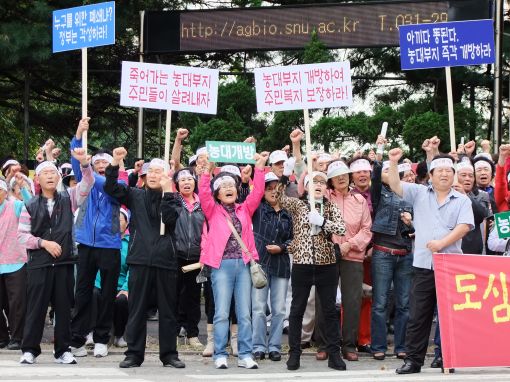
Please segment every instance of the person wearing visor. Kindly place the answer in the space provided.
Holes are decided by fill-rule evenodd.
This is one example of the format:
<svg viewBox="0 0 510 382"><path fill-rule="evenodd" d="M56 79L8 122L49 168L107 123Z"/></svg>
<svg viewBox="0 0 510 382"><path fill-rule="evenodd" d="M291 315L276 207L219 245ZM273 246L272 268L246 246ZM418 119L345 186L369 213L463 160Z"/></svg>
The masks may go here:
<svg viewBox="0 0 510 382"><path fill-rule="evenodd" d="M281 207L287 210L292 215L294 237L288 248L289 252L293 254L291 275L292 289L292 300L289 318L289 356L287 363L287 370L296 370L300 368L301 345L301 337L303 318L312 285L315 285L316 292L321 301L322 314L324 318L324 329L327 334L326 347L329 357L327 366L339 370L345 370L346 366L340 355L340 334L335 304L338 284L338 270L334 247L331 235L335 234L341 236L345 234L345 226L340 212L337 207L326 198L327 180L326 173L315 171L305 177L305 188L312 181L315 201L314 209L311 210L307 193L303 199L289 197L285 195L285 186L288 180L287 176L292 173L291 169L286 169L277 188L277 200Z"/></svg>
<svg viewBox="0 0 510 382"><path fill-rule="evenodd" d="M236 230L255 260L259 258L256 248L252 227L252 217L259 205L264 195L264 167L269 155L268 153L261 153L256 159L253 189L242 204L235 203L238 197L238 181L229 173L221 172L213 178L211 188L211 176L214 171L214 163L209 163L208 171L202 174L199 181L199 194L204 214L208 222L208 232L202 244L201 263L211 268L211 279L215 305L214 326L214 358L215 368L224 369L228 368L226 347L228 338L229 318L232 296L235 295L235 306L239 329L238 336L239 351L238 356L238 366L250 369L258 368L258 364L253 360L252 352L251 293L252 285L249 266L250 256L242 251L241 246L232 232L232 228Z"/></svg>
<svg viewBox="0 0 510 382"><path fill-rule="evenodd" d="M45 319L50 301L55 312L54 345L55 362L63 364L75 364L76 360L70 351L71 332L70 325L74 285L74 265L77 259L73 249L73 235L72 237L74 211L84 203L94 183L94 178L84 149L78 148L72 151L73 158L79 163L84 175L77 187L61 192L57 191L60 175L56 166L50 161L42 162L36 169L42 193L33 198L24 206L20 217L17 236L18 242L28 250L27 276L27 311L21 348L23 353L20 360L21 364L33 364L42 351L40 345L43 334Z"/></svg>
<svg viewBox="0 0 510 382"><path fill-rule="evenodd" d="M373 284L372 295L371 334L371 347L373 358L377 360L385 360L387 348L387 323L389 298L393 284L393 293L395 304L394 331L394 352L398 359L404 359L406 355L405 338L406 329L409 316L409 293L412 277L412 239L411 235L414 231L412 224L412 205L394 192L389 188L388 181L389 161L384 162L375 162L374 167L371 190L372 204L374 208L374 217L371 229L373 234L372 275ZM400 179L413 183L406 175L412 169L408 163L399 163L398 168Z"/></svg>
<svg viewBox="0 0 510 382"><path fill-rule="evenodd" d="M261 289L252 288L252 298L253 354L256 359L264 359L267 351L270 361L281 361L281 344L285 311L285 302L290 274L290 260L287 248L292 239L292 217L286 210L281 208L276 198L276 189L279 179L274 173L270 172L265 175L265 189L264 198L253 217L253 228L257 250L260 258L260 262L268 278L268 285ZM271 324L269 336L266 340L267 325L266 320L266 306L270 295Z"/></svg>
<svg viewBox="0 0 510 382"><path fill-rule="evenodd" d="M87 351L85 344L91 325L90 305L92 301L95 278L99 269L101 276L101 298L98 305L98 313L93 335L95 357L103 357L108 355L108 344L110 340L110 332L113 322L113 312L115 299L117 292L117 282L120 270L120 260L121 238L119 218L120 205L117 200L104 192L105 178L105 170L111 161L113 157L104 151L100 151L92 157L91 163L94 171L95 184L86 201L79 210L75 226L75 239L78 244L78 261L76 281L75 304L71 325L72 335L71 343L73 354L78 357L87 356ZM82 146L82 134L89 129L89 118L80 120L76 133L71 142L71 151ZM73 158L71 162L76 181L80 182L82 178L82 173L78 162ZM127 182L127 173L123 172L123 181Z"/></svg>
<svg viewBox="0 0 510 382"><path fill-rule="evenodd" d="M164 367L184 368L185 364L178 358L177 345L177 324L176 315L177 293L177 256L175 230L178 217L178 202L176 194L172 192L171 180L169 176L170 168L169 164L163 160L156 158L149 163L145 188L141 189L127 186L118 182L119 166L127 155L127 151L121 147L114 150L112 163L106 170L105 192L131 211L130 229L131 239L128 256L126 261L129 267L129 278L128 282L129 296L128 302L129 314L125 335L128 347L124 360L120 362L119 368L139 367L144 362L147 330L147 315L148 305L153 292L155 291L159 316L159 357ZM160 231L161 223L164 223L164 233Z"/></svg>
<svg viewBox="0 0 510 382"><path fill-rule="evenodd" d="M413 265L414 274L410 291L410 302L409 319L406 331L406 351L405 364L395 370L397 374L419 373L423 365L427 350L436 301L436 294L432 256L433 252L462 254L462 238L474 228L474 218L470 199L464 194L460 193L453 188L455 171L453 158L448 155L436 155L430 163L430 173L431 185L426 186L401 182L398 171L398 163L402 155L402 149L394 148L388 152L390 165L388 173L388 184L392 191L412 205L414 214L415 238Z"/></svg>
<svg viewBox="0 0 510 382"><path fill-rule="evenodd" d="M200 248L202 231L205 219L197 192L197 181L194 171L189 167L178 170L173 176L173 181L176 191L175 196L178 202L177 210L178 214L175 231L178 267L177 288L177 302L178 320L177 331L184 327L189 345L198 350L203 350L203 345L198 339L199 331L198 325L201 317L200 301L201 297L201 284L196 282L196 278L199 273L199 269L184 273L181 267L199 262L200 256Z"/></svg>

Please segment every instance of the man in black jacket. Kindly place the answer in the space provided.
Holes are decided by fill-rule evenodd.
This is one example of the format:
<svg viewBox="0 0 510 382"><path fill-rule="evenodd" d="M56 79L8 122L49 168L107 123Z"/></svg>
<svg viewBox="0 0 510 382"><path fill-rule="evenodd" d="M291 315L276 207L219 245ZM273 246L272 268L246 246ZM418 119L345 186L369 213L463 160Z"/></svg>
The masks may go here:
<svg viewBox="0 0 510 382"><path fill-rule="evenodd" d="M131 238L127 260L130 271L128 286L130 292L129 301L129 315L126 331L128 349L125 353L126 358L118 365L122 368L139 367L144 360L147 327L146 316L150 294L155 288L159 315L159 331L160 359L164 366L184 368L184 363L179 360L176 345L177 336L176 325L176 299L177 261L174 232L178 215L177 210L177 199L171 191L171 181L169 177L169 164L160 159L153 159L150 163L146 178L146 188L140 189L126 186L117 182L120 162L126 157L127 151L123 148L116 148L113 153L113 160L106 170L105 192L129 208L131 212L130 232ZM164 233L160 233L161 222L164 224Z"/></svg>

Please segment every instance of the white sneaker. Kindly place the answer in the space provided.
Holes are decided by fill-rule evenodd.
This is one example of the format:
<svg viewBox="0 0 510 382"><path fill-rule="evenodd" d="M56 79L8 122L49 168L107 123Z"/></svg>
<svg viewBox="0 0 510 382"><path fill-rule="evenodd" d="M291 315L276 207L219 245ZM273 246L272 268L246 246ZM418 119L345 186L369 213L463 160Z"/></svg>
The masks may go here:
<svg viewBox="0 0 510 382"><path fill-rule="evenodd" d="M254 361L252 357L245 357L247 358L239 359L238 362L238 367L249 369L258 369L258 365L257 362Z"/></svg>
<svg viewBox="0 0 510 382"><path fill-rule="evenodd" d="M20 359L20 364L34 364L35 360L36 357L31 353L29 352L24 352Z"/></svg>
<svg viewBox="0 0 510 382"><path fill-rule="evenodd" d="M94 347L94 357L98 358L101 357L106 357L108 354L108 349L107 345L99 343L96 343Z"/></svg>
<svg viewBox="0 0 510 382"><path fill-rule="evenodd" d="M71 353L76 357L86 357L87 355L87 350L85 346L84 346L77 348L71 346Z"/></svg>
<svg viewBox="0 0 510 382"><path fill-rule="evenodd" d="M92 348L94 345L93 337L93 333L92 332L88 334L86 338L85 346L88 347Z"/></svg>
<svg viewBox="0 0 510 382"><path fill-rule="evenodd" d="M188 338L188 342L191 347L196 349L203 350L204 348L204 346L200 341L198 337L190 337L192 338Z"/></svg>
<svg viewBox="0 0 510 382"><path fill-rule="evenodd" d="M227 358L225 357L222 357L218 358L214 361L216 370L217 369L227 369L228 367Z"/></svg>
<svg viewBox="0 0 510 382"><path fill-rule="evenodd" d="M124 338L124 337L120 336L122 337L115 337L114 342L114 346L121 348L123 348L127 347L127 343Z"/></svg>
<svg viewBox="0 0 510 382"><path fill-rule="evenodd" d="M64 352L60 357L55 359L55 363L64 364L77 364L77 362L75 358L71 352Z"/></svg>

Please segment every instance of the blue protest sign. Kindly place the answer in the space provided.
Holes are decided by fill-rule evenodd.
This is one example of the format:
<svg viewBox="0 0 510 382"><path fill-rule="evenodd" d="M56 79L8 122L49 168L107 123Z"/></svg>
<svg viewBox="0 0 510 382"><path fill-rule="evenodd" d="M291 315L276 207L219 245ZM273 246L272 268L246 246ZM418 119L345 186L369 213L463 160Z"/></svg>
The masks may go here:
<svg viewBox="0 0 510 382"><path fill-rule="evenodd" d="M406 25L400 26L399 32L401 55L401 70L406 70L487 64L494 63L495 57L493 20L473 20L467 21L450 22L429 24Z"/></svg>
<svg viewBox="0 0 510 382"><path fill-rule="evenodd" d="M115 2L114 1L58 10L53 12L52 30L53 34L53 52L59 52L99 46L110 45L115 43Z"/></svg>

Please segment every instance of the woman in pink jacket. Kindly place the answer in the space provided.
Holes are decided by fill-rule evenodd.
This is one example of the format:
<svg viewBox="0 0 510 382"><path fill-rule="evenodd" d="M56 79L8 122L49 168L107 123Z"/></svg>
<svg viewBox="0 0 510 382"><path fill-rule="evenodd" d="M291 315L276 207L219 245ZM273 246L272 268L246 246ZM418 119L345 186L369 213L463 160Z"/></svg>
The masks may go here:
<svg viewBox="0 0 510 382"><path fill-rule="evenodd" d="M349 187L350 181L350 171L346 164L338 160L329 165L327 174L328 180L328 186L331 190L330 195L330 201L336 204L342 215L346 228L345 236L333 235L333 241L339 246L341 257L339 264L341 293L342 297L343 314L342 337L343 341L342 352L345 358L351 361L357 360L356 345L358 334L362 296L363 270L363 265L366 249L372 239L371 226L372 222L367 202L362 195L352 192Z"/></svg>
<svg viewBox="0 0 510 382"><path fill-rule="evenodd" d="M226 350L229 326L229 314L232 296L235 296L238 325L238 367L254 369L259 367L252 357L251 296L252 285L249 267L249 256L243 252L227 223L230 220L254 258L258 260L252 228L252 217L259 205L264 195L265 186L264 177L264 167L268 157L268 153L261 153L257 159L253 183L254 188L242 204L236 204L238 184L236 179L229 173L221 172L213 179L211 188L211 174L214 169L214 163L209 163L209 172L202 175L199 181L199 195L203 211L208 223L209 231L207 235L203 235L202 250L200 262L205 265L211 267L211 280L215 304L214 325L214 359L216 368L224 369L228 367L227 362L228 354Z"/></svg>

